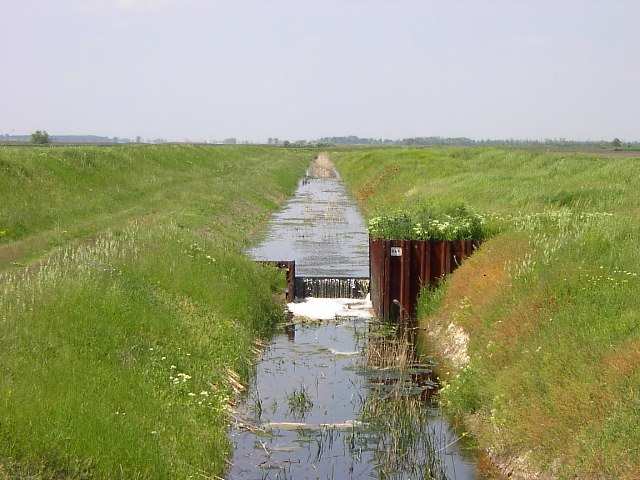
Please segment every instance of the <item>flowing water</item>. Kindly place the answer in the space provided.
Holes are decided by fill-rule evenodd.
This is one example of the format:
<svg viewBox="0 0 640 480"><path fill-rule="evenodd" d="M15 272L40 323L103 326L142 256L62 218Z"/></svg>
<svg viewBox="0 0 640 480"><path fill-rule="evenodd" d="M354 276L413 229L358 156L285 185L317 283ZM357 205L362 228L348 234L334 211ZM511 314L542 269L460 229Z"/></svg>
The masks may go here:
<svg viewBox="0 0 640 480"><path fill-rule="evenodd" d="M286 479L427 478L472 479L477 477L473 462L461 449L461 442L429 399L435 385L431 382L429 361L416 355L409 336L372 318L368 299L311 299L288 305L293 317L266 347L245 395L235 410L231 431L234 453L227 479ZM251 252L255 259L280 260L295 259L298 273L314 276L351 277L368 277L367 233L362 219L333 169L323 168L320 175L311 175L302 181L295 196L274 219L266 241Z"/></svg>
<svg viewBox="0 0 640 480"><path fill-rule="evenodd" d="M365 224L358 210L335 171L329 168L311 168L308 175L302 179L294 196L279 213L274 214L266 239L249 253L255 260L296 260L296 275L307 277L369 277L368 236Z"/></svg>

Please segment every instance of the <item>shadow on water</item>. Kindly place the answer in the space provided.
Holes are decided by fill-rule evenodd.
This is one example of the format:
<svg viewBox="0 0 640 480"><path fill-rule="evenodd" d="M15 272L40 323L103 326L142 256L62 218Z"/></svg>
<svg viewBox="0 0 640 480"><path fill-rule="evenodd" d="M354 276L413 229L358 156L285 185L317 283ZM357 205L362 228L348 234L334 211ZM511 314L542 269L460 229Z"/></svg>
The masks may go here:
<svg viewBox="0 0 640 480"><path fill-rule="evenodd" d="M435 386L431 379L431 362L415 353L409 330L402 331L371 318L369 300L311 299L305 305L295 304L289 307L303 317L294 317L265 349L246 393L233 413L231 437L235 450L226 479L350 479L365 478L398 479L476 479L476 470L472 460L461 449L459 440L431 399ZM309 275L359 276L368 275L367 236L363 221L336 175L302 182L296 196L275 219L265 243L252 252L257 258L281 260L283 252L295 259ZM318 242L306 236L332 233L332 241ZM315 198L322 198L321 205L313 204ZM321 320L310 320L315 311ZM327 225L328 218L336 224Z"/></svg>

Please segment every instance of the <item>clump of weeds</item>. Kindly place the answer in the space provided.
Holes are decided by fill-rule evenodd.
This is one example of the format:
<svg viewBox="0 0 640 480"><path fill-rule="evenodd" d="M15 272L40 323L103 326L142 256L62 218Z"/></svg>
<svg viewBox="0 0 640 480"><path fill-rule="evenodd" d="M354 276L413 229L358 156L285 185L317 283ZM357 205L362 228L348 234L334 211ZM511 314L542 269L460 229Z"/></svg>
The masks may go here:
<svg viewBox="0 0 640 480"><path fill-rule="evenodd" d="M287 400L290 413L296 417L304 418L309 411L313 408L314 404L307 390L306 386L302 385L297 389L296 389L288 396Z"/></svg>

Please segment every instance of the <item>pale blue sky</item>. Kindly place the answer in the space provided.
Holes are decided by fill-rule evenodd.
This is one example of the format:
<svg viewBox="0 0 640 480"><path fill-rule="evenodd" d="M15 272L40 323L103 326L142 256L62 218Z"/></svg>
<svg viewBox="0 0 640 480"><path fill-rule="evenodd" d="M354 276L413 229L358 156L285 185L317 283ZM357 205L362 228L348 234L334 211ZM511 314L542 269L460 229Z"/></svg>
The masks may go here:
<svg viewBox="0 0 640 480"><path fill-rule="evenodd" d="M350 134L375 137L446 136L543 138L547 137L640 139L640 1L543 1L316 0L263 0L0 0L0 133L25 133L41 127L57 134L78 133L202 140L233 136L258 140L274 136L291 139Z"/></svg>

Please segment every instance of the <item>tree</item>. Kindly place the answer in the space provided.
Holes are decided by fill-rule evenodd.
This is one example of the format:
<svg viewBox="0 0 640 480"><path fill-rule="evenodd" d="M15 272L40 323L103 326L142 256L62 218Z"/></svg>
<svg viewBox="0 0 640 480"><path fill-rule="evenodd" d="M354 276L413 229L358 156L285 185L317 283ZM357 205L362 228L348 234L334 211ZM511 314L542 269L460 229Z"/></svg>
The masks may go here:
<svg viewBox="0 0 640 480"><path fill-rule="evenodd" d="M38 130L31 134L31 142L35 144L48 144L50 141L49 134L45 131Z"/></svg>
<svg viewBox="0 0 640 480"><path fill-rule="evenodd" d="M618 148L622 147L622 143L620 139L618 138L614 138L614 140L612 142L612 146L616 148Z"/></svg>

